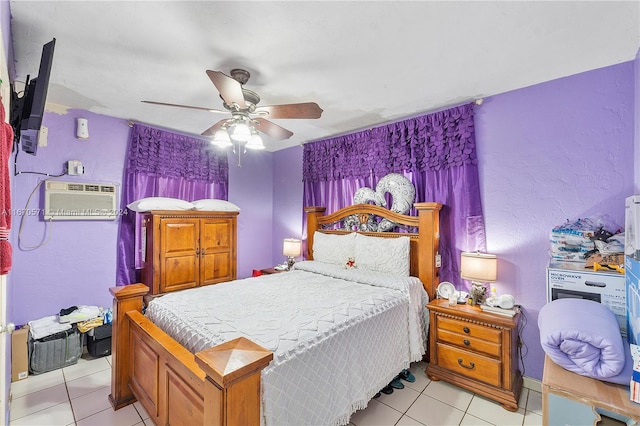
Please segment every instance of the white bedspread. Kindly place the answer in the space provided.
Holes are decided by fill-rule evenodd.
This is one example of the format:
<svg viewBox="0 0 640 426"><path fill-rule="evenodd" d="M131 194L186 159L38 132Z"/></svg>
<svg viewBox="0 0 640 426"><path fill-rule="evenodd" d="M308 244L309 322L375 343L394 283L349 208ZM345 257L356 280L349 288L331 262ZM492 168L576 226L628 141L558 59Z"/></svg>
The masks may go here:
<svg viewBox="0 0 640 426"><path fill-rule="evenodd" d="M421 282L414 277L398 277L365 271L341 268L317 262L298 262L294 271L225 283L168 294L151 302L146 316L193 353L238 337L244 336L274 352L274 359L262 372L263 383L262 404L263 423L267 425L323 425L346 424L354 411L365 407L372 396L412 361L420 360L426 349L427 313L424 307L428 301Z"/></svg>

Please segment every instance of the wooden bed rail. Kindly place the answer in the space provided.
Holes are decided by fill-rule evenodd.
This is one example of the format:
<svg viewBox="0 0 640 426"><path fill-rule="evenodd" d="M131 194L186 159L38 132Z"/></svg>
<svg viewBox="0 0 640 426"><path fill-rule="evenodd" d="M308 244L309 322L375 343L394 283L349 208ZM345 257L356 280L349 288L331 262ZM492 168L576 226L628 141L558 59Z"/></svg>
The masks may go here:
<svg viewBox="0 0 640 426"><path fill-rule="evenodd" d="M142 314L143 297L149 289L146 285L134 284L109 289L113 297L112 365L111 404L116 410L138 400L145 409L154 423L160 425L181 424L200 425L260 425L260 402L261 372L273 358L273 353L245 338L239 338L205 350L194 355L165 333Z"/></svg>

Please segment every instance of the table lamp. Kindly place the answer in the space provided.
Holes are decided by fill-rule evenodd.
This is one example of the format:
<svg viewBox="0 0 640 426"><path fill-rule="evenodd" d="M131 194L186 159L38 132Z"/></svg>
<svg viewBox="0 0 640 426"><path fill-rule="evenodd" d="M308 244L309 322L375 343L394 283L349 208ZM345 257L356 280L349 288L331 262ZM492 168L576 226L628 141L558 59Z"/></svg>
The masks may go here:
<svg viewBox="0 0 640 426"><path fill-rule="evenodd" d="M491 254L481 253L461 252L461 263L460 267L461 273L461 278L472 282L472 286L470 291L470 295L472 299L472 304L481 304L485 299L487 290L484 283L497 281L497 257Z"/></svg>
<svg viewBox="0 0 640 426"><path fill-rule="evenodd" d="M289 238L284 240L283 247L283 255L287 257L287 270L291 270L295 262L295 257L301 256L301 240L297 239Z"/></svg>

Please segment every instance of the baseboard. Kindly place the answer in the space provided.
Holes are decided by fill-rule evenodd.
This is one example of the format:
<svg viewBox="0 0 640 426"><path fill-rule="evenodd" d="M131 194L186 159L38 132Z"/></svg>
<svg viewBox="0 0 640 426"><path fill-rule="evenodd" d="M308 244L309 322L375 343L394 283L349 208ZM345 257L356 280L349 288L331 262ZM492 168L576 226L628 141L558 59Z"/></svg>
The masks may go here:
<svg viewBox="0 0 640 426"><path fill-rule="evenodd" d="M532 390L536 391L541 393L541 381L536 379L524 376L523 377L523 387Z"/></svg>

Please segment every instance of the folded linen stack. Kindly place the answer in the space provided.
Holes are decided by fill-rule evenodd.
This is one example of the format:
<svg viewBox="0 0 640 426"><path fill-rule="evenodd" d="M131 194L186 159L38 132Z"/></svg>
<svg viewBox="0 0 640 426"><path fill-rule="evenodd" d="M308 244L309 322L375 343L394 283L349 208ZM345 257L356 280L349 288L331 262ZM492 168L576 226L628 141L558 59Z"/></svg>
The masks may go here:
<svg viewBox="0 0 640 426"><path fill-rule="evenodd" d="M96 306L74 306L66 309L62 309L58 315L47 316L39 319L28 322L32 339L36 340L51 336L64 331L70 330L75 323L92 321L99 318L100 320L98 325L102 325L103 321L101 316L103 309Z"/></svg>
<svg viewBox="0 0 640 426"><path fill-rule="evenodd" d="M32 321L28 322L30 328L30 332L31 336L34 340L40 339L57 333L71 329L71 324L67 323L59 323L57 316L48 316Z"/></svg>
<svg viewBox="0 0 640 426"><path fill-rule="evenodd" d="M61 310L59 317L59 322L62 323L71 323L71 324L84 321L88 321L97 318L100 314L101 311L99 307L95 306L91 306L81 305L82 306L74 307L70 308Z"/></svg>

